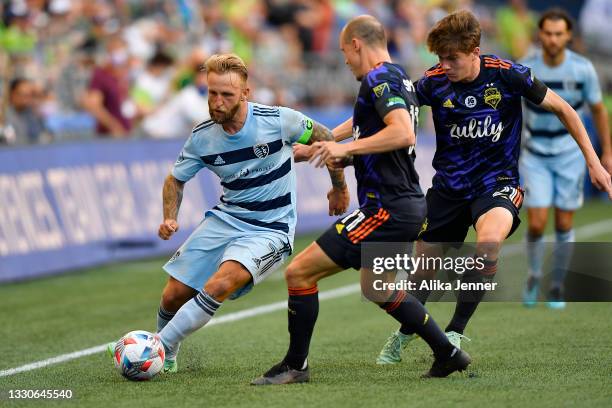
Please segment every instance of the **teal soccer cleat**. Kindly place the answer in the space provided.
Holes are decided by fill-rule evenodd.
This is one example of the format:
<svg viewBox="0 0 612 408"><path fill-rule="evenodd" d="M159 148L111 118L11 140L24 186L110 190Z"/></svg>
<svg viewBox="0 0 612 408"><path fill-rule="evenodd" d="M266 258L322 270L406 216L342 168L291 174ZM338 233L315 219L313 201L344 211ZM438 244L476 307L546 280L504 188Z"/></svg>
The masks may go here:
<svg viewBox="0 0 612 408"><path fill-rule="evenodd" d="M376 360L376 364L382 365L389 364L395 364L401 362L401 351L407 347L408 343L412 341L415 337L415 334L405 335L398 330L393 332L384 345Z"/></svg>
<svg viewBox="0 0 612 408"><path fill-rule="evenodd" d="M472 340L462 334L452 331L445 333L450 343L455 347L459 349L461 349L461 343L462 339L464 339L468 341Z"/></svg>
<svg viewBox="0 0 612 408"><path fill-rule="evenodd" d="M530 308L537 306L537 301L539 289L539 283L534 278L529 278L525 286L523 293L523 306Z"/></svg>

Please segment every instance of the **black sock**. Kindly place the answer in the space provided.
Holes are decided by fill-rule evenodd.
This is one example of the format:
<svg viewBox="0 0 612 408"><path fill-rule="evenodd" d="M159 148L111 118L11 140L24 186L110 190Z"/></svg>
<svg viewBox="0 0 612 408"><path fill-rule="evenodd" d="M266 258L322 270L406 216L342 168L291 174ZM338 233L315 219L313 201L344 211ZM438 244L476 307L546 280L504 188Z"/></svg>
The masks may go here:
<svg viewBox="0 0 612 408"><path fill-rule="evenodd" d="M402 291L398 291L393 294L389 302L380 305L385 311L402 324L402 328L404 328L411 333L416 333L425 340L433 351L436 358L440 358L445 359L449 357L454 348L445 335L427 312L425 308L414 296Z"/></svg>
<svg viewBox="0 0 612 408"><path fill-rule="evenodd" d="M463 334L466 326L481 301L486 293L486 290L460 290L458 296L455 311L451 320L445 330L446 332L453 331ZM491 282L496 274L497 268L497 261L484 260L484 269L480 270L471 269L465 272L461 282L472 283Z"/></svg>
<svg viewBox="0 0 612 408"><path fill-rule="evenodd" d="M289 348L284 360L291 368L298 369L302 368L308 355L309 345L317 318L319 309L318 292L317 286L305 289L299 289L289 288L288 311L288 328L290 335L290 343Z"/></svg>
<svg viewBox="0 0 612 408"><path fill-rule="evenodd" d="M427 300L431 293L431 290L427 289L417 289L419 290L410 291L410 294L414 296L422 305L425 305Z"/></svg>

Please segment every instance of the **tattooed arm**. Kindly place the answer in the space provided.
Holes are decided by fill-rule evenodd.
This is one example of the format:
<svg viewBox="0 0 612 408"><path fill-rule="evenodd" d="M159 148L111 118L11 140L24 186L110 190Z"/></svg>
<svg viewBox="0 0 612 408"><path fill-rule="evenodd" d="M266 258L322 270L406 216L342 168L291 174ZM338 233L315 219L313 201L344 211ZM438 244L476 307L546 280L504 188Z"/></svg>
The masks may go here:
<svg viewBox="0 0 612 408"><path fill-rule="evenodd" d="M331 130L317 122L313 122L313 131L308 143L310 146L316 142L325 141L333 141L335 140ZM332 168L328 166L328 169L332 183L332 187L340 189L346 188L346 185L344 177L344 173L342 169L338 169Z"/></svg>
<svg viewBox="0 0 612 408"><path fill-rule="evenodd" d="M183 195L184 182L177 180L173 175L168 175L165 180L162 193L163 203L163 216L164 220L162 224L160 224L158 234L163 240L168 240L174 232L178 231L179 227L177 221L178 213L181 203Z"/></svg>
<svg viewBox="0 0 612 408"><path fill-rule="evenodd" d="M341 215L348 209L350 198L347 186L345 181L343 167L328 166L328 169L332 184L332 188L327 195L329 202L329 215ZM316 122L313 122L313 131L308 143L310 145L317 142L326 141L334 142L334 137L331 130L324 126Z"/></svg>

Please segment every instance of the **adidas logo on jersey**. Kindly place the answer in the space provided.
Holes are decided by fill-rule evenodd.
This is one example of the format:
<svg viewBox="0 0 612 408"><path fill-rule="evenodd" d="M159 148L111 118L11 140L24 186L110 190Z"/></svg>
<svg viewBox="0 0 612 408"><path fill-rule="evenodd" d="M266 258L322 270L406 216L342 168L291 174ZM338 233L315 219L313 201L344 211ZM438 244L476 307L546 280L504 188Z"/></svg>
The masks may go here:
<svg viewBox="0 0 612 408"><path fill-rule="evenodd" d="M449 97L443 104L443 107L448 108L452 108L456 107L454 105L450 99Z"/></svg>
<svg viewBox="0 0 612 408"><path fill-rule="evenodd" d="M225 163L225 162L220 155L218 155L215 160L213 164L216 165L224 165Z"/></svg>

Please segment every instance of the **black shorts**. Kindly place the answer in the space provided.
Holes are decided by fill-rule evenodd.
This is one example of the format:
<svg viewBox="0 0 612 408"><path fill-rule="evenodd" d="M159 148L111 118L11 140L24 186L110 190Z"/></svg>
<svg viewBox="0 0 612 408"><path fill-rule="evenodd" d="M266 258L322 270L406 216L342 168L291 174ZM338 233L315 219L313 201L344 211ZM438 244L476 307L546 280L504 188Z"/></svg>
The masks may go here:
<svg viewBox="0 0 612 408"><path fill-rule="evenodd" d="M409 216L403 216L403 213L376 206L359 208L348 215L338 220L316 240L317 243L329 258L339 266L345 269L352 268L361 269L361 242L412 242L416 240L422 225L425 214L425 204L422 198L416 206L417 212L420 216L415 216L414 205Z"/></svg>
<svg viewBox="0 0 612 408"><path fill-rule="evenodd" d="M524 196L523 189L517 186L501 186L492 192L474 199L464 200L454 200L433 189L429 189L426 196L427 206L427 217L418 238L426 242L464 242L470 226L475 226L479 217L493 208L500 207L508 209L513 214L513 224L508 236L512 235L520 224L519 212Z"/></svg>

